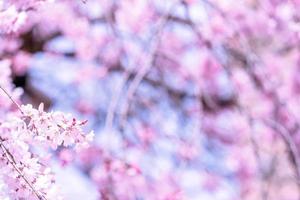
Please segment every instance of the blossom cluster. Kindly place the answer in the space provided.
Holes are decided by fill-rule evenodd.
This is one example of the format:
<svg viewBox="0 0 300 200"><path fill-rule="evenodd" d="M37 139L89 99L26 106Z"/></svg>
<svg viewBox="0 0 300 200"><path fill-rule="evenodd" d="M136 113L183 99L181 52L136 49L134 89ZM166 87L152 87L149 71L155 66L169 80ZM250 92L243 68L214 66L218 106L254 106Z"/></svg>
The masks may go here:
<svg viewBox="0 0 300 200"><path fill-rule="evenodd" d="M59 146L63 146L67 147L74 145L77 150L87 145L92 139L94 133L84 134L81 128L86 122L78 122L69 115L64 114L60 112L55 112L47 113L43 111L43 104L41 104L38 110L32 108L32 105L20 106L22 114L17 114L13 113L9 114L0 122L1 140L0 146L2 151L1 164L1 178L7 186L6 190L8 195L12 198L39 199L59 199L55 186L55 180L53 175L49 166L49 160L39 154L44 153L50 148L54 150Z"/></svg>

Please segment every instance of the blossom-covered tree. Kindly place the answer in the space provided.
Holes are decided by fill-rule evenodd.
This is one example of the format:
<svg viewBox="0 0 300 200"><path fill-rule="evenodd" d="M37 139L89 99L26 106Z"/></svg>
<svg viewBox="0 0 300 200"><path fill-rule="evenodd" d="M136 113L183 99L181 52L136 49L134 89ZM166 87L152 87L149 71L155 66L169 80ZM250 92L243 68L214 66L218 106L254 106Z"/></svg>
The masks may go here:
<svg viewBox="0 0 300 200"><path fill-rule="evenodd" d="M88 199L118 200L149 199L173 200L192 199L224 200L241 199L300 199L299 110L300 72L298 47L300 32L299 15L300 1L294 0L164 0L89 0L85 1L75 0L2 0L0 4L0 146L2 153L1 162L1 199L60 199L60 194L55 179L53 160L60 163L62 170L72 167L74 174L80 174L92 187L84 188L83 195ZM81 198L74 193L79 187L68 192L68 184L59 186L61 193L68 193L70 199ZM91 142L93 133L85 134L82 128L85 124L87 130L95 130L95 139ZM92 197L86 197L95 188L98 193ZM67 173L63 173L61 178L68 179ZM61 110L62 112L47 112L47 110Z"/></svg>

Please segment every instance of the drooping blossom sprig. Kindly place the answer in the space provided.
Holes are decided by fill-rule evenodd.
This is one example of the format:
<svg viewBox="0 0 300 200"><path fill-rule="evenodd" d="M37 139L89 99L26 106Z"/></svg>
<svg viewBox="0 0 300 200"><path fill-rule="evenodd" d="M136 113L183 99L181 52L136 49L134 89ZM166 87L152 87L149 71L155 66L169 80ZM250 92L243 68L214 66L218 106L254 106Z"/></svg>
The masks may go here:
<svg viewBox="0 0 300 200"><path fill-rule="evenodd" d="M24 199L61 199L55 183L54 175L51 170L49 163L49 158L43 157L49 149L56 150L58 146L73 147L77 150L87 146L93 137L93 132L85 134L82 129L87 121L78 121L69 114L58 112L45 112L43 104L40 104L39 108L35 109L32 105L19 105L13 98L6 89L0 86L2 93L8 97L18 109L14 111L7 112L4 117L0 119L0 147L1 151L0 164L0 178L3 182L4 187L2 189L1 194L4 194L11 198Z"/></svg>

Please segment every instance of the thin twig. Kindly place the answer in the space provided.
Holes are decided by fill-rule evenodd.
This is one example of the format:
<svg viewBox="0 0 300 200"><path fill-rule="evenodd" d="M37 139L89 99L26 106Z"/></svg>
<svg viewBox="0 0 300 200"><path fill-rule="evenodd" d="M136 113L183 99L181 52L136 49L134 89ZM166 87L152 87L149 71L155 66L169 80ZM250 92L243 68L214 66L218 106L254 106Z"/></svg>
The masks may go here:
<svg viewBox="0 0 300 200"><path fill-rule="evenodd" d="M14 159L12 154L9 151L4 145L2 141L1 140L0 145L1 149L9 163L10 163L17 172L23 179L31 189L34 194L36 195L39 200L46 200L46 199L43 195L39 194L39 193L30 182L28 179L16 165L16 163Z"/></svg>
<svg viewBox="0 0 300 200"><path fill-rule="evenodd" d="M4 92L13 103L14 104L15 104L19 111L24 115L24 113L21 108L21 107L12 97L0 84L0 89Z"/></svg>

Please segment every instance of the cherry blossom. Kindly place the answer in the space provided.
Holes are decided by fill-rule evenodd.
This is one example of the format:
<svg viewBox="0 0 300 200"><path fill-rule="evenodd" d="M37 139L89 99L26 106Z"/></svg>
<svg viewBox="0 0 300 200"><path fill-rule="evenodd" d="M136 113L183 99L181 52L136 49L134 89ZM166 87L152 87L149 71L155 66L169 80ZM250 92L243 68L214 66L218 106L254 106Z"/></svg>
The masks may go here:
<svg viewBox="0 0 300 200"><path fill-rule="evenodd" d="M67 199L81 199L77 192L82 192L81 197L96 193L91 199L125 200L138 199L159 199L163 200L186 199L228 200L237 199L299 199L300 162L299 111L299 16L298 12L300 1L274 0L249 0L243 1L225 0L177 0L161 1L131 0L115 1L101 0L75 1L5 0L0 2L0 138L1 158L0 199L61 199L60 191L68 195ZM89 186L79 186L82 190L71 188L56 181L78 176L78 182ZM57 177L56 170L62 173Z"/></svg>

